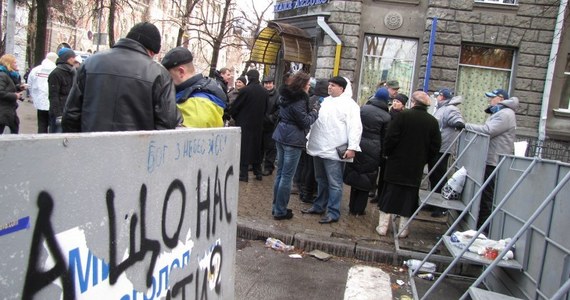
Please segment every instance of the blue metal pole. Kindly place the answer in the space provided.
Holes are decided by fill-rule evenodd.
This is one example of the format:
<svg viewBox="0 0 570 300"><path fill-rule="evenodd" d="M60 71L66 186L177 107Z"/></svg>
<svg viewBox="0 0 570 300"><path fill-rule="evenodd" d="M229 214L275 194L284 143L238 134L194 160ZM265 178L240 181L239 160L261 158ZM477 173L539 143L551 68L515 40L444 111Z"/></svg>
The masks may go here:
<svg viewBox="0 0 570 300"><path fill-rule="evenodd" d="M437 17L434 17L432 20L431 30L430 37L428 54L427 59L426 69L423 87L423 92L427 92L429 88L429 82L431 74L431 70L432 58L434 49L436 32L437 24Z"/></svg>

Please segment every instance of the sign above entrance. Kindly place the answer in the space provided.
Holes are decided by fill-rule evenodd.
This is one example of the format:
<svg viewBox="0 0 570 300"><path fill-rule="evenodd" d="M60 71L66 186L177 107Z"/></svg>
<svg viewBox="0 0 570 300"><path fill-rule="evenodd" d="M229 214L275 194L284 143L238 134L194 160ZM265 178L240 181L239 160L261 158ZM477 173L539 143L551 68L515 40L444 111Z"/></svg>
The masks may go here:
<svg viewBox="0 0 570 300"><path fill-rule="evenodd" d="M295 0L291 1L287 1L279 3L274 4L274 12L279 12L296 9L306 7L314 6L328 3L330 1L328 0Z"/></svg>

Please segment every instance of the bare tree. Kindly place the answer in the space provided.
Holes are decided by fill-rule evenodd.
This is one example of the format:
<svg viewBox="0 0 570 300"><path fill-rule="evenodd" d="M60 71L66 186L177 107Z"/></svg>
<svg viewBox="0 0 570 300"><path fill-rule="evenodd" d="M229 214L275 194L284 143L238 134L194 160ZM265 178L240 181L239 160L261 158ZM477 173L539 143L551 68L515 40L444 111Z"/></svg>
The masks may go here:
<svg viewBox="0 0 570 300"><path fill-rule="evenodd" d="M251 0L251 7L252 11L247 11L242 7L239 12L240 16L239 20L241 24L240 26L243 31L250 32L251 34L250 36L244 35L237 35L238 38L241 39L250 51L253 49L254 41L254 36L260 32L262 28L265 24L269 10L273 6L273 2L268 2L266 6L260 9L255 6L254 1L256 0Z"/></svg>
<svg viewBox="0 0 570 300"><path fill-rule="evenodd" d="M240 32L235 30L240 17L234 15L236 3L232 0L219 0L215 1L203 1L200 5L196 7L196 12L190 21L189 26L190 40L194 41L195 55L199 55L202 60L209 61L209 76L214 76L216 71L219 57L222 49L230 47L239 48L243 46L240 40L236 38L236 34Z"/></svg>
<svg viewBox="0 0 570 300"><path fill-rule="evenodd" d="M169 21L175 24L179 27L176 43L176 46L188 46L188 41L187 34L189 22L193 11L197 4L203 0L172 0L172 5L176 7L176 12L172 19Z"/></svg>

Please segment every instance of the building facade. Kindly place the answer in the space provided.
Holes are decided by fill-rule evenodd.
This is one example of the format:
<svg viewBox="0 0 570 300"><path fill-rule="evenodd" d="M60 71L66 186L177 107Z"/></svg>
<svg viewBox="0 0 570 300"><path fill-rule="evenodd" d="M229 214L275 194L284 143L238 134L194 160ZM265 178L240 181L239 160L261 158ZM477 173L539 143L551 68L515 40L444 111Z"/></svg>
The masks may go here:
<svg viewBox="0 0 570 300"><path fill-rule="evenodd" d="M56 52L61 45L65 45L83 53L95 53L109 48L108 10L109 0L81 0L67 1L55 0L50 7L46 36L46 52ZM177 5L174 1L144 0L136 0L127 5L117 4L115 23L113 30L115 41L125 36L133 25L139 22L146 21L156 24L162 36L162 43L161 52L154 58L160 61L165 53L176 46L182 16L186 7ZM207 37L200 36L199 32L213 31L213 25L220 21L224 0L207 0L199 3L194 9L189 21L186 26L182 44L187 47L194 53L197 72L208 74L210 66L212 51L211 43L206 42ZM14 53L17 57L21 73L25 73L26 59L26 47L34 47L28 39L28 18L29 8L24 4L17 3L16 10L16 29ZM228 66L234 69L240 69L245 56L241 47L225 47L220 50L218 61L218 68ZM2 8L4 13L2 22L3 28L6 21L6 0ZM236 43L230 40L227 44ZM230 11L230 16L235 12ZM236 8L232 5L231 10Z"/></svg>
<svg viewBox="0 0 570 300"><path fill-rule="evenodd" d="M355 99L362 103L375 92L378 82L385 80L399 80L402 93L409 94L417 88L432 92L446 86L465 98L460 108L468 122L483 123L487 116L483 111L488 104L484 92L500 88L519 98L521 104L517 114L517 132L519 140L528 140L530 147L526 154L531 155L541 152L542 157L569 161L568 142L570 138L570 113L569 108L570 88L570 42L567 1L551 0L377 0L344 1L340 0L314 0L308 1L278 1L274 8L275 22L289 24L304 30L309 36L313 45L310 72L316 77L331 77L335 72L335 62L338 66L338 74L353 81ZM341 44L340 59L336 59L338 44ZM332 34L322 25L323 21L332 29Z"/></svg>

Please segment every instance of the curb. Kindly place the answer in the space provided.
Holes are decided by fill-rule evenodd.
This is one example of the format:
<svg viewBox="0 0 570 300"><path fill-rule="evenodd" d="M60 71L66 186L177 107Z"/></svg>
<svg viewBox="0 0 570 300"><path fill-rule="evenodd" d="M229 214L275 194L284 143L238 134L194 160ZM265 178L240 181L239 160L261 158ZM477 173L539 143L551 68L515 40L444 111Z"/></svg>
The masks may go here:
<svg viewBox="0 0 570 300"><path fill-rule="evenodd" d="M289 232L281 230L276 230L255 222L237 220L237 237L252 240L264 240L269 237L273 237L281 240L285 243L307 252L314 250L320 250L339 257L354 258L364 261L373 262L386 263L391 264L398 261L398 256L395 252L395 248L388 249L384 246L382 250L380 243L374 241L364 240L354 240L347 238L343 238L306 233Z"/></svg>

